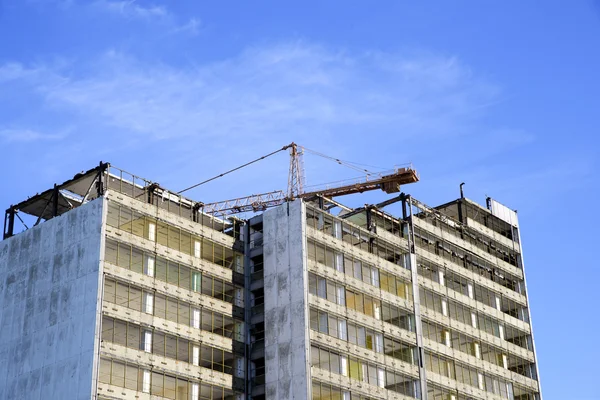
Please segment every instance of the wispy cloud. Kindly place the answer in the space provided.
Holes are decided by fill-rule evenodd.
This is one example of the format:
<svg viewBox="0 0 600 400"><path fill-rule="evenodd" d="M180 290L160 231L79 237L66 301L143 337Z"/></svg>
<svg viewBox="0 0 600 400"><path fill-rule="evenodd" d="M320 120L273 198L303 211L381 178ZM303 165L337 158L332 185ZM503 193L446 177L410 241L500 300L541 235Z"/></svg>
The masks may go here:
<svg viewBox="0 0 600 400"><path fill-rule="evenodd" d="M18 80L22 80L30 78L37 74L38 72L37 68L33 67L26 67L19 63L13 62L9 62L0 66L0 84L11 81Z"/></svg>
<svg viewBox="0 0 600 400"><path fill-rule="evenodd" d="M157 5L144 6L139 4L136 0L99 0L92 4L97 9L125 17L147 19L163 19L171 16L166 7Z"/></svg>
<svg viewBox="0 0 600 400"><path fill-rule="evenodd" d="M167 34L186 34L194 36L199 33L201 24L199 18L193 17L186 21L170 11L165 5L153 4L142 4L136 0L98 0L90 4L93 10L118 17L133 20L143 21L147 23L155 23L162 26Z"/></svg>
<svg viewBox="0 0 600 400"><path fill-rule="evenodd" d="M67 136L67 132L53 133L42 133L42 132L29 129L2 129L0 132L0 139L11 144L16 142L25 143L43 141L54 141L63 139Z"/></svg>
<svg viewBox="0 0 600 400"><path fill-rule="evenodd" d="M93 119L100 118L103 122L126 133L150 139L160 139L199 135L203 137L248 135L257 136L288 134L306 135L307 129L324 135L344 128L351 137L375 128L387 135L393 126L400 135L387 140L400 141L407 133L433 136L464 129L482 108L496 97L497 89L472 77L456 59L432 56L412 58L396 54L365 54L354 56L302 43L294 43L263 48L253 48L232 59L200 65L177 68L162 64L146 65L129 56L116 52L109 52L96 62L96 70L87 76L74 78L60 71L47 72L53 76L38 80L37 90L50 103L82 113ZM22 77L33 72L22 66L14 65L7 70L16 70ZM47 81L60 81L58 85L47 85ZM371 138L379 136L376 132L370 132Z"/></svg>
<svg viewBox="0 0 600 400"><path fill-rule="evenodd" d="M201 21L197 18L191 18L188 22L182 25L178 26L175 27L172 31L172 33L187 33L193 35L197 35L200 31L201 25Z"/></svg>
<svg viewBox="0 0 600 400"><path fill-rule="evenodd" d="M530 135L504 128L495 132L493 128L482 129L481 120L490 106L499 100L500 88L479 78L460 59L433 54L416 54L369 52L353 54L300 41L247 49L236 56L226 59L177 67L158 63L149 64L117 51L108 52L88 65L83 75L81 65L73 65L74 73L67 67L8 65L0 66L6 75L26 84L51 115L67 115L78 131L99 134L124 146L137 148L155 143L160 152L176 154L170 166L190 167L199 164L198 154L202 154L202 164L212 160L218 166L224 153L232 158L231 162L248 159L248 154L260 154L294 140L310 148L329 149L327 153L351 160L377 159L378 164L388 166L429 156L440 158L448 141L455 147L473 137L495 149L523 146ZM307 176L318 177L322 175L320 163L307 165ZM358 142L367 155L348 154L345 149L356 148ZM321 183L315 177L310 183ZM449 168L450 159L443 168Z"/></svg>

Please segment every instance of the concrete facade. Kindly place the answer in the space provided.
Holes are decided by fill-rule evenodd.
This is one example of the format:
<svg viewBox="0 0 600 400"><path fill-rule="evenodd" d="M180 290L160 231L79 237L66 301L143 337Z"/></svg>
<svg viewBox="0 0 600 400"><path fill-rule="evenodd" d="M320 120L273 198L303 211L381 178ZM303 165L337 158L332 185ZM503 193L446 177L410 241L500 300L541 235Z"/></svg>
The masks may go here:
<svg viewBox="0 0 600 400"><path fill-rule="evenodd" d="M301 200L297 200L263 213L264 237L263 245L264 257L264 288L265 340L266 398L286 400L311 398L310 371L310 349L308 311L308 275L304 228L305 224L304 207Z"/></svg>
<svg viewBox="0 0 600 400"><path fill-rule="evenodd" d="M47 399L69 399L86 400L94 398L99 340L98 332L100 312L99 297L102 273L101 257L104 199L97 199L64 215L37 226L16 236L0 242L0 349L0 399Z"/></svg>

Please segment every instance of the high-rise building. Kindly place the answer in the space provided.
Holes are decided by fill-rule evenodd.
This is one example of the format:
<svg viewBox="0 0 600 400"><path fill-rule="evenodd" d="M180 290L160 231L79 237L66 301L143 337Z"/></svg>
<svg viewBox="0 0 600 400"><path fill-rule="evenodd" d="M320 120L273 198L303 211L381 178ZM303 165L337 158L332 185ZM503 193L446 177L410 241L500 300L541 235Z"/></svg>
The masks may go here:
<svg viewBox="0 0 600 400"><path fill-rule="evenodd" d="M394 216L382 210L384 204L351 209L324 197L291 200L247 218L217 217L204 209L205 204L187 198L103 163L95 168L7 209L0 255L0 399L228 399L283 400L288 399L353 400L416 399L443 400L492 399L541 400L516 212L489 198L485 208L464 197L437 207L429 207L405 193L390 200L401 203L402 215ZM21 213L31 216L35 226L16 234Z"/></svg>

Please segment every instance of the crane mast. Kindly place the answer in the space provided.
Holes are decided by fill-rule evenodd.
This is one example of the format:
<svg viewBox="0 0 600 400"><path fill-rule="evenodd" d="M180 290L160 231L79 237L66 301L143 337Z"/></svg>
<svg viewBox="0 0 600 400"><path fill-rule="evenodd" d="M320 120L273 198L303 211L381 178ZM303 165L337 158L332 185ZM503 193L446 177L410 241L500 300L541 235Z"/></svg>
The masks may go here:
<svg viewBox="0 0 600 400"><path fill-rule="evenodd" d="M287 195L290 200L297 198L303 193L304 187L304 176L303 153L303 149L298 150L298 147L296 143L292 142L289 147L290 155L290 163L288 179L288 191Z"/></svg>

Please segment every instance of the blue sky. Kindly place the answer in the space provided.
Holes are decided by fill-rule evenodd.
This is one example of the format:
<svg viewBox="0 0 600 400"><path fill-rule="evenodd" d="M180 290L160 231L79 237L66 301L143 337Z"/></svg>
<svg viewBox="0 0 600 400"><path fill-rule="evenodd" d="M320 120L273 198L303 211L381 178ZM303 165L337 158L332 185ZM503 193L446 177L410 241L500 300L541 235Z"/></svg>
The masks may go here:
<svg viewBox="0 0 600 400"><path fill-rule="evenodd" d="M459 182L466 182L465 195L483 204L486 194L518 210L522 228L531 306L545 400L600 399L597 387L599 314L596 295L600 272L594 248L598 245L598 228L594 225L598 192L598 130L600 119L600 1L440 1L216 2L161 0L2 0L0 8L0 207L9 206L104 160L176 191L294 141L326 154L383 168L411 161L421 174L421 182L403 189L431 206L457 198ZM191 197L205 202L286 188L288 158L283 153L188 193ZM308 154L305 159L308 184L317 184L355 176L353 172ZM384 199L383 192L343 200L355 206Z"/></svg>

